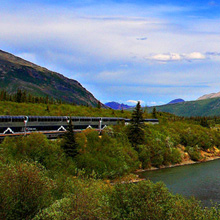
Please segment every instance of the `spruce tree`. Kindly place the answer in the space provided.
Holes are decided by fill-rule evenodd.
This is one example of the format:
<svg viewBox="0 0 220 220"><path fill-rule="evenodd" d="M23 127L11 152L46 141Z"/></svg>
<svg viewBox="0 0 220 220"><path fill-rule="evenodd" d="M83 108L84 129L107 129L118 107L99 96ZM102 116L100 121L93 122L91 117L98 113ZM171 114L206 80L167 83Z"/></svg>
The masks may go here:
<svg viewBox="0 0 220 220"><path fill-rule="evenodd" d="M143 112L141 108L141 107L139 100L135 108L135 109L132 114L132 118L130 128L129 126L129 131L128 136L129 140L134 148L137 150L138 150L137 146L141 144L143 144L144 140L144 136L145 136L143 128Z"/></svg>
<svg viewBox="0 0 220 220"><path fill-rule="evenodd" d="M152 111L153 118L155 118L156 120L157 116L157 112L155 106L153 109L153 113Z"/></svg>
<svg viewBox="0 0 220 220"><path fill-rule="evenodd" d="M209 128L211 127L209 125L206 117L202 117L200 123L201 126Z"/></svg>
<svg viewBox="0 0 220 220"><path fill-rule="evenodd" d="M66 155L71 157L73 158L78 154L77 145L76 140L75 142L75 137L73 129L74 129L71 118L70 116L70 120L68 125L67 130L64 135L63 138L63 144L61 146L66 154Z"/></svg>
<svg viewBox="0 0 220 220"><path fill-rule="evenodd" d="M98 109L101 109L101 103L102 102L98 101L97 106Z"/></svg>

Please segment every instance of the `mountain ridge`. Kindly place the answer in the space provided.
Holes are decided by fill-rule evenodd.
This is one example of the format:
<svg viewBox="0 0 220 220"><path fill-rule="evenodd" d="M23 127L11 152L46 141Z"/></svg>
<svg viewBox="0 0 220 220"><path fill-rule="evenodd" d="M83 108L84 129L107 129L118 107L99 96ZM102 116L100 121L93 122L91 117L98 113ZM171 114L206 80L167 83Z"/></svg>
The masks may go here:
<svg viewBox="0 0 220 220"><path fill-rule="evenodd" d="M180 98L177 99L175 99L171 101L168 103L166 104L174 104L184 102L186 101Z"/></svg>
<svg viewBox="0 0 220 220"><path fill-rule="evenodd" d="M98 100L76 80L70 79L59 73L52 71L33 63L16 56L10 53L0 50L0 88L5 90L9 93L15 93L18 88L26 90L30 94L41 96L47 96L67 102L71 103L94 106L98 106Z"/></svg>
<svg viewBox="0 0 220 220"><path fill-rule="evenodd" d="M218 93L214 93L206 94L198 98L197 100L202 100L207 99L220 97L220 92L216 92Z"/></svg>
<svg viewBox="0 0 220 220"><path fill-rule="evenodd" d="M154 107L155 107L157 111L166 112L174 114L178 116L184 116L188 117L195 116L220 116L220 98L216 97L218 98L213 98L200 100L190 101L186 101L181 103L171 104L173 105L168 104L159 106L156 106L148 108L149 112L152 112Z"/></svg>
<svg viewBox="0 0 220 220"><path fill-rule="evenodd" d="M131 106L121 103L121 104L117 102L112 101L112 102L105 103L105 105L115 110L116 110L126 109L131 108L135 106Z"/></svg>

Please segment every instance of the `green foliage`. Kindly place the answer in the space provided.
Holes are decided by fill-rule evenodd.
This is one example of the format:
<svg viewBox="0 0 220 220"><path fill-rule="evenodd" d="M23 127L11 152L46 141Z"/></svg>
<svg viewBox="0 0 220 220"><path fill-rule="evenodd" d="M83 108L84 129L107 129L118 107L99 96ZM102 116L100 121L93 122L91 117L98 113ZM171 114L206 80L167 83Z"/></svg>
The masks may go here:
<svg viewBox="0 0 220 220"><path fill-rule="evenodd" d="M156 107L154 107L152 113L153 118L157 119L155 118L157 118L157 114Z"/></svg>
<svg viewBox="0 0 220 220"><path fill-rule="evenodd" d="M65 172L69 172L74 173L74 170L76 167L71 159L66 158L64 153L60 146L60 143L56 141L51 142L47 139L45 135L38 133L33 133L30 135L25 137L9 138L5 138L3 142L0 146L2 149L2 156L7 159L8 162L12 163L15 161L21 161L38 162L47 169L54 172L54 170L58 171L61 170Z"/></svg>
<svg viewBox="0 0 220 220"><path fill-rule="evenodd" d="M26 91L21 89L17 89L16 93L10 94L7 91L3 90L0 91L0 101L11 101L19 103L38 103L53 104L58 103L56 104L60 104L63 103L59 100L55 100L52 98L47 97L49 96L40 97L42 96L35 96L31 94L27 94L27 92Z"/></svg>
<svg viewBox="0 0 220 220"><path fill-rule="evenodd" d="M58 219L56 220L63 219L107 219L111 219L109 203L108 204L109 199L109 195L111 191L110 187L102 182L102 181L90 179L83 180L81 179L74 179L76 180L71 180L72 184L72 193L68 194L65 198L55 201L52 205L45 209L37 215L34 220Z"/></svg>
<svg viewBox="0 0 220 220"><path fill-rule="evenodd" d="M178 195L175 196L170 193L163 183L158 183L154 184L149 181L143 181L136 184L120 184L115 186L112 194L110 198L110 202L111 212L112 219L127 219L131 220L142 219L157 220L161 219L165 220L176 219L185 219L189 220L200 219L218 219L220 214L218 210L214 208L211 210L207 209L203 209L198 202L194 199L189 199L187 200L182 197Z"/></svg>
<svg viewBox="0 0 220 220"><path fill-rule="evenodd" d="M58 103L54 104L34 103L29 102L27 103L20 103L9 101L0 101L0 115L29 115L50 116L65 116L69 115L76 116L100 117L118 117L129 118L131 117L131 113L127 111L123 113L119 110L106 109L102 108L100 109L94 108L90 106L89 107L85 106L80 106L69 104L62 104Z"/></svg>
<svg viewBox="0 0 220 220"><path fill-rule="evenodd" d="M13 220L16 219L30 219L41 209L46 207L51 204L52 200L52 191L55 187L53 181L44 175L44 171L33 163L19 163L15 165L6 165L0 169L0 213L1 219Z"/></svg>
<svg viewBox="0 0 220 220"><path fill-rule="evenodd" d="M177 115L178 116L183 116L187 117L196 116L220 116L220 110L219 106L220 102L220 98L213 98L209 99L199 100L193 101L189 101L180 103L163 105L159 106L156 107L158 112L166 112ZM148 107L149 112L151 112L153 111L153 107Z"/></svg>
<svg viewBox="0 0 220 220"><path fill-rule="evenodd" d="M196 147L187 147L186 150L190 156L191 159L195 161L198 161L202 159L202 158L201 154L199 150L200 150L198 146L194 146Z"/></svg>
<svg viewBox="0 0 220 220"><path fill-rule="evenodd" d="M152 166L161 166L180 162L182 158L178 147L180 143L184 144L192 160L200 160L200 149L206 149L219 145L220 135L217 131L186 122L169 122L165 121L158 125L147 125L143 128L145 132L145 142L138 146L137 152L131 145L127 135L128 126L120 125L109 127L100 137L97 131L89 129L75 135L75 140L78 145L78 154L75 158L67 157L61 147L63 140L50 141L42 134L34 133L29 136L16 138L6 138L0 146L0 216L4 219L33 219L37 220L66 219L158 219L220 219L220 209L216 207L210 209L201 207L200 203L193 199L186 199L177 195L172 195L164 185L160 183L154 184L148 181L144 181L136 184L129 183L111 185L98 178L111 179L118 178L135 170L141 166L145 168Z"/></svg>
<svg viewBox="0 0 220 220"><path fill-rule="evenodd" d="M143 120L143 112L141 108L141 107L139 100L132 114L132 118L131 125L129 127L128 132L128 136L129 140L134 148L137 150L138 150L137 145L143 144L144 140Z"/></svg>
<svg viewBox="0 0 220 220"><path fill-rule="evenodd" d="M201 126L209 128L210 126L209 125L206 117L202 117L201 120L200 124Z"/></svg>
<svg viewBox="0 0 220 220"><path fill-rule="evenodd" d="M143 142L138 142L134 150L129 140L128 132L132 126L127 126L120 124L106 129L100 137L97 131L89 129L75 135L72 143L77 143L77 155L72 158L67 156L61 146L66 140L48 141L45 136L36 132L29 136L16 138L6 138L0 145L0 215L2 219L33 219L37 220L66 219L165 219L220 219L220 209L216 207L210 209L201 207L200 203L193 199L185 199L180 196L171 194L163 184L159 183L155 184L145 181L135 184L128 183L112 185L100 179L114 179L130 173L139 168L148 168L152 166L160 167L166 165L180 163L182 159L180 149L185 149L193 160L202 160L200 150L212 149L213 146L220 147L220 132L216 129L205 128L199 125L201 119L186 119L158 112L157 115L160 120L160 125L144 125L137 122L144 133ZM74 115L79 114L91 116L109 116L113 113L117 116L132 116L126 111L122 112L88 107L82 107L70 105L46 105L40 104L37 109L35 104L19 103L24 108L32 108L35 114L38 110L42 113L48 108L47 114L58 115ZM11 105L16 109L18 103L2 102L8 112ZM69 130L73 131L70 125Z"/></svg>
<svg viewBox="0 0 220 220"><path fill-rule="evenodd" d="M61 146L62 150L63 149L67 156L72 157L72 158L76 157L78 153L77 144L75 140L75 137L73 129L74 129L71 118L70 116L70 120L68 125L67 130L63 136L63 140Z"/></svg>
<svg viewBox="0 0 220 220"><path fill-rule="evenodd" d="M86 174L90 174L95 171L99 177L106 178L113 178L118 177L126 173L128 173L137 168L138 164L138 159L137 152L134 151L130 145L127 137L121 134L121 135L115 137L111 137L104 133L100 138L97 133L99 132L88 129L82 133L77 135L76 139L81 149L80 154L76 157L77 165L80 169L85 169Z"/></svg>

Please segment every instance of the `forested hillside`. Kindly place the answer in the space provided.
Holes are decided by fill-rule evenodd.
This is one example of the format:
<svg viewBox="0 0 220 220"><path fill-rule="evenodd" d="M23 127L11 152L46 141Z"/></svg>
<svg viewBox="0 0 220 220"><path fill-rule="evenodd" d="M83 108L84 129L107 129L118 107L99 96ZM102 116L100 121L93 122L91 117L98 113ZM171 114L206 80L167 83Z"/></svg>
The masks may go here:
<svg viewBox="0 0 220 220"><path fill-rule="evenodd" d="M32 63L8 53L0 50L0 88L6 91L11 94L15 93L19 89L25 90L29 93L36 96L47 96L56 100L59 100L71 103L95 106L98 104L98 100L77 81L66 77L58 73L49 70Z"/></svg>
<svg viewBox="0 0 220 220"><path fill-rule="evenodd" d="M119 124L105 129L100 137L97 131L91 129L75 134L69 129L64 137L55 141L47 140L43 134L34 133L29 136L14 138L5 138L0 145L0 216L4 219L33 219L37 220L55 219L145 219L173 219L220 219L220 212L218 208L205 209L201 207L200 203L194 199L186 199L178 195L172 195L162 183L154 184L148 181L144 181L134 184L129 182L137 178L135 171L141 169L166 166L181 163L186 160L203 161L210 157L220 155L220 149L219 119L209 119L206 124L200 122L207 119L192 118L188 119L165 113L155 113L160 123L155 125L141 123L141 119L145 116L140 107L136 107L132 114L121 111L117 111L87 107L58 104L49 105L49 114L55 115L59 114L69 115L75 111L77 115L86 114L90 116L98 114L109 116L113 114L120 116L125 115L133 119L131 125ZM8 105L12 112L19 108L19 113L23 115L32 112L36 114L45 113L47 105L41 104L2 102L0 106L5 106L0 110L3 111ZM151 117L154 115L146 115Z"/></svg>
<svg viewBox="0 0 220 220"><path fill-rule="evenodd" d="M179 116L183 116L187 117L194 116L220 116L220 98L210 98L212 99L208 99L193 101L188 101L180 103L164 105L159 106L155 106L158 112L159 111L164 112L168 112ZM154 107L151 107L147 108L149 112L153 112L152 111Z"/></svg>

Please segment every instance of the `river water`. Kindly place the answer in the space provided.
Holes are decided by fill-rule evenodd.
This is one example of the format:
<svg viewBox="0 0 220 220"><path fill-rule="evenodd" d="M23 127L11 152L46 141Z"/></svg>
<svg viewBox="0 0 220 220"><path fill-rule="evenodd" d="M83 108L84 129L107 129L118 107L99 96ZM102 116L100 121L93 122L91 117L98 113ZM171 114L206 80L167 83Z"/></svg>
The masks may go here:
<svg viewBox="0 0 220 220"><path fill-rule="evenodd" d="M147 171L140 174L140 177L148 179L154 182L163 181L171 192L175 194L177 193L187 197L194 196L196 199L201 200L204 206L211 206L211 199L215 203L220 204L220 160L209 161L209 162L190 165L170 168L163 169L151 171Z"/></svg>

